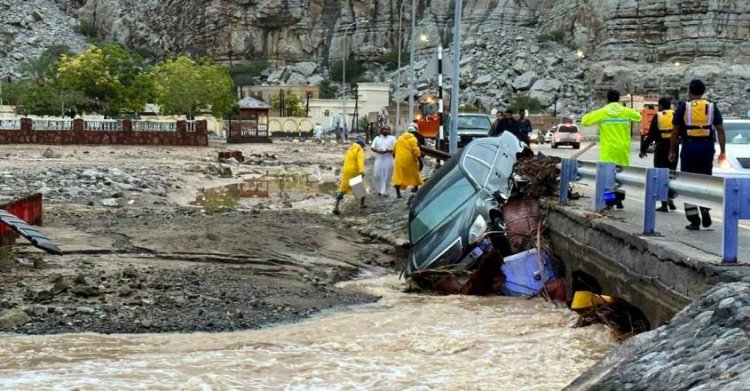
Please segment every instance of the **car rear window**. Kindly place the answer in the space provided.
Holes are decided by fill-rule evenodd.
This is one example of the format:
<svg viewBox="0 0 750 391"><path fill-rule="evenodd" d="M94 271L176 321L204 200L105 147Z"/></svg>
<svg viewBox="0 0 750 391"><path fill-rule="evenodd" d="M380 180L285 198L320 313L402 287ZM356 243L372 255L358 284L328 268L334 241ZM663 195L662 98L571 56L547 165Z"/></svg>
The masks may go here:
<svg viewBox="0 0 750 391"><path fill-rule="evenodd" d="M578 128L575 126L562 126L558 127L558 132L565 133L576 133L578 132Z"/></svg>
<svg viewBox="0 0 750 391"><path fill-rule="evenodd" d="M726 144L750 144L750 121L746 122L725 122L724 126L726 134Z"/></svg>

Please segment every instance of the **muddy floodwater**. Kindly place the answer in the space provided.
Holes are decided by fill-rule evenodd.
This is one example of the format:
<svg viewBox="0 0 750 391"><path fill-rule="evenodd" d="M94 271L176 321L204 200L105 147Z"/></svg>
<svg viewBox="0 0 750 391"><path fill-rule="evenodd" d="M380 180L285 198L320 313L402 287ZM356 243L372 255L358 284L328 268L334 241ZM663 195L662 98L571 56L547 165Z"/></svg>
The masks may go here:
<svg viewBox="0 0 750 391"><path fill-rule="evenodd" d="M608 331L600 326L572 328L576 314L540 300L499 297L437 296L401 293L402 284L395 276L387 275L340 283L341 288L382 296L378 303L356 306L344 311L325 313L304 322L245 332L205 334L102 335L88 334L41 336L2 336L0 346L0 390L85 389L120 390L165 389L203 390L236 389L359 389L430 390L434 389L499 390L556 390L564 387L615 346Z"/></svg>

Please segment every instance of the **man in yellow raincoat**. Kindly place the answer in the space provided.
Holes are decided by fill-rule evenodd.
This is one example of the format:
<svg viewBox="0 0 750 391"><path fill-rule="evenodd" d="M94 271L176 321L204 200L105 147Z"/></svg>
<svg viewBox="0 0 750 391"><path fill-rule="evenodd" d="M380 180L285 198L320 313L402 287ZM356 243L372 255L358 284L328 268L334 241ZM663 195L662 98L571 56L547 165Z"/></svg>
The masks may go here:
<svg viewBox="0 0 750 391"><path fill-rule="evenodd" d="M413 187L413 192L416 192L418 188L423 182L420 173L420 163L421 153L417 137L413 134L417 132L417 126L413 124L409 126L409 131L400 136L397 140L394 147L395 162L394 163L394 170L392 182L396 190L397 197L402 199L401 190L411 186Z"/></svg>
<svg viewBox="0 0 750 391"><path fill-rule="evenodd" d="M629 108L625 107L619 102L620 98L620 93L615 90L609 90L607 94L608 104L601 108L584 115L581 122L583 126L599 125L600 149L600 162L614 163L619 166L629 166L630 159L631 137L630 122L641 122L641 114Z"/></svg>
<svg viewBox="0 0 750 391"><path fill-rule="evenodd" d="M351 189L349 182L351 179L360 175L364 176L365 166L364 167L365 153L363 148L365 145L365 140L360 137L351 146L346 153L342 170L342 180L337 193L333 214L340 214L339 205L345 194L351 193ZM360 200L360 208L366 208L365 199L363 196Z"/></svg>

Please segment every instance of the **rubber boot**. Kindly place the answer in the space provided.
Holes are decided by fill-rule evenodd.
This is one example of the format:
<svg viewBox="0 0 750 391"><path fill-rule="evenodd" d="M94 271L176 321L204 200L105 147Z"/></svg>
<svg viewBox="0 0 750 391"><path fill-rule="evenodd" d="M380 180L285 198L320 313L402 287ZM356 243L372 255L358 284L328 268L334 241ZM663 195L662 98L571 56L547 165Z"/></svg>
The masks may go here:
<svg viewBox="0 0 750 391"><path fill-rule="evenodd" d="M401 197L402 199L401 190L399 186L395 186L396 193L396 197L400 199Z"/></svg>
<svg viewBox="0 0 750 391"><path fill-rule="evenodd" d="M699 208L702 222L702 227L707 228L711 226L712 222L710 215L710 208L702 207L702 206Z"/></svg>
<svg viewBox="0 0 750 391"><path fill-rule="evenodd" d="M671 210L676 210L676 206L671 198L669 201L668 199L668 208Z"/></svg>
<svg viewBox="0 0 750 391"><path fill-rule="evenodd" d="M699 211L697 206L692 204L685 203L684 205L686 217L690 223L690 224L686 226L686 229L695 231L700 229L701 221Z"/></svg>
<svg viewBox="0 0 750 391"><path fill-rule="evenodd" d="M661 204L661 206L657 208L656 209L657 212L667 212L669 211L668 206L668 202L662 201Z"/></svg>

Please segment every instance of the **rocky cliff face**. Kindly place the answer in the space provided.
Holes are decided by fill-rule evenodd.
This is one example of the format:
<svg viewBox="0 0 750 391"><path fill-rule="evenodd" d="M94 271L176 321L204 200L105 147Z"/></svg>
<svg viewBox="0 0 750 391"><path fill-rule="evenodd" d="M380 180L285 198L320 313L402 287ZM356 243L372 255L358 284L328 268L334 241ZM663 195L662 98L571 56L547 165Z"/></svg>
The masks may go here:
<svg viewBox="0 0 750 391"><path fill-rule="evenodd" d="M682 93L690 77L706 78L713 94L726 107L740 111L750 88L750 2L739 0L464 0L464 51L471 60L463 60L462 82L478 100L487 105L502 104L506 96L525 89L526 80L513 87L516 77L525 74L526 79L553 79L562 82L558 90L545 91L545 104L555 91L566 100L565 107L580 108L590 92L603 90L611 86L641 94ZM400 2L396 0L166 0L55 0L59 8L78 18L82 24L95 30L101 38L118 42L159 59L185 53L231 62L262 57L279 66L312 60L323 67L349 53L363 60L370 60L398 48ZM429 56L438 41L449 47L453 21L451 0L417 0L418 34L428 35L429 42L419 42L420 60ZM406 50L409 41L411 1L404 0L401 20L402 42ZM281 82L303 80L290 69L281 73ZM536 41L539 34L548 34L561 42L544 43ZM586 56L573 64L565 60L578 51ZM357 29L346 36L344 27L357 20ZM373 77L393 80L392 75L377 73ZM570 86L569 80L580 80L583 87ZM516 52L526 52L526 61L519 61ZM543 84L545 89L557 86L555 82ZM549 63L552 56L562 60ZM52 0L33 0L52 4Z"/></svg>

